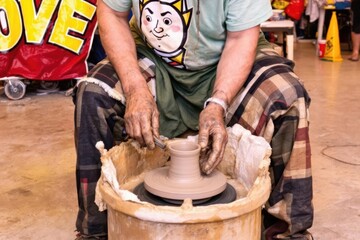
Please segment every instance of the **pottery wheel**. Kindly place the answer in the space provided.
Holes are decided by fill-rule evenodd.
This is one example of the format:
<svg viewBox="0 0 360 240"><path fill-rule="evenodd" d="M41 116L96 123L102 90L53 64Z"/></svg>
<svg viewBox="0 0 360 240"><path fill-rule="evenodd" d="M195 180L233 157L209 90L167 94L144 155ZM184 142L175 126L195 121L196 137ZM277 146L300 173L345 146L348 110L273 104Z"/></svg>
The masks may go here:
<svg viewBox="0 0 360 240"><path fill-rule="evenodd" d="M180 206L183 204L183 200L171 200L159 197L147 191L144 186L143 182L136 186L133 191L138 197L141 201L145 201L152 204L159 206ZM227 183L226 186L225 190L219 194L207 199L193 200L192 203L193 206L208 206L214 204L226 204L232 202L236 200L237 194L235 188L231 185Z"/></svg>
<svg viewBox="0 0 360 240"><path fill-rule="evenodd" d="M153 194L157 196L168 199L183 200L187 198L193 199L193 200L209 198L218 194L224 191L226 187L226 177L220 171L214 170L211 174L204 176L200 175L197 179L189 181L185 180L175 180L168 176L169 167L163 167L151 171L146 174L144 180L144 185L146 190Z"/></svg>

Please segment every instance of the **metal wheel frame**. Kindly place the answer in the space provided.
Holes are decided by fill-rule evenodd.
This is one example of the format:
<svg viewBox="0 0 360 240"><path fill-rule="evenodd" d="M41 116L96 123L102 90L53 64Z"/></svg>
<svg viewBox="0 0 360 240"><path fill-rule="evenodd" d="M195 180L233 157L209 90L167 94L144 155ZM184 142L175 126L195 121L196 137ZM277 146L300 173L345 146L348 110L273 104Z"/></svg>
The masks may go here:
<svg viewBox="0 0 360 240"><path fill-rule="evenodd" d="M17 79L13 79L11 80L5 81L4 91L6 96L10 99L13 100L18 100L24 97L24 96L26 92L26 84L22 81Z"/></svg>

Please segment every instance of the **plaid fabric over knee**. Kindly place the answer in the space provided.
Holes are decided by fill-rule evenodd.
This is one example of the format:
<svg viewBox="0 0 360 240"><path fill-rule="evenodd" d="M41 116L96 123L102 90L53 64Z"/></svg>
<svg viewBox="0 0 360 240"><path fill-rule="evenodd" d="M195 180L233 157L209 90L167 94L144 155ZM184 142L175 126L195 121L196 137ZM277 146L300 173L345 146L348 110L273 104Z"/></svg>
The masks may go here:
<svg viewBox="0 0 360 240"><path fill-rule="evenodd" d="M311 157L308 124L309 124L308 111L310 99L303 85L293 71L293 62L265 51L263 56L256 61L245 85L252 83L241 103L235 99L230 109L235 109L230 119L228 126L238 123L256 135L264 137L270 144L272 149L270 172L272 181L272 191L265 210L272 215L265 215L265 228L270 228L281 222L285 222L286 227L279 231L275 231L271 237L278 239L288 239L294 234L303 232L312 226L313 219L312 190ZM305 237L295 239L309 239Z"/></svg>
<svg viewBox="0 0 360 240"><path fill-rule="evenodd" d="M76 106L75 109L75 134L77 159L76 170L76 174L79 208L76 223L77 230L82 234L91 235L107 233L107 219L106 212L99 212L97 205L94 202L96 185L101 173L101 164L99 151L95 148L95 144L99 141L103 141L107 150L115 145L126 140L126 135L124 128L125 100L118 77L108 59L105 59L99 63L89 72L87 77L78 82L74 101ZM143 74L147 80L150 89L155 97L155 82L154 78L155 65L147 58L139 56L138 62Z"/></svg>

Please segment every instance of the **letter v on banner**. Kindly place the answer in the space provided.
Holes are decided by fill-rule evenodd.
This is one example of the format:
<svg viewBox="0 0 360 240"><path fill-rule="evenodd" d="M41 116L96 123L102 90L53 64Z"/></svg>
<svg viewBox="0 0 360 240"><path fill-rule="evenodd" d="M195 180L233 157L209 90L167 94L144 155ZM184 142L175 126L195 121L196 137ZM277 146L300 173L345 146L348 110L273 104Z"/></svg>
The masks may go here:
<svg viewBox="0 0 360 240"><path fill-rule="evenodd" d="M343 61L341 54L340 44L339 35L338 24L337 20L336 11L333 11L332 14L329 27L326 38L326 48L324 58L323 56L322 60L337 62Z"/></svg>

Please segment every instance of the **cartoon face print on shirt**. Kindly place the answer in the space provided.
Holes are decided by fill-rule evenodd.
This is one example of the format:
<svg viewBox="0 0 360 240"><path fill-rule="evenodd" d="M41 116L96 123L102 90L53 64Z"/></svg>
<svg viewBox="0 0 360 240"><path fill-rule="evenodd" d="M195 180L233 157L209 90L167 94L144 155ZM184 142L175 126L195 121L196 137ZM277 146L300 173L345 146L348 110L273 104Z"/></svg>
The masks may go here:
<svg viewBox="0 0 360 240"><path fill-rule="evenodd" d="M188 33L188 28L191 17L192 9L188 10L185 4L184 0L176 0L171 2L168 0L144 0L140 2L140 26L145 38L146 43L161 57L172 66L184 68L184 55L186 50L184 47Z"/></svg>

